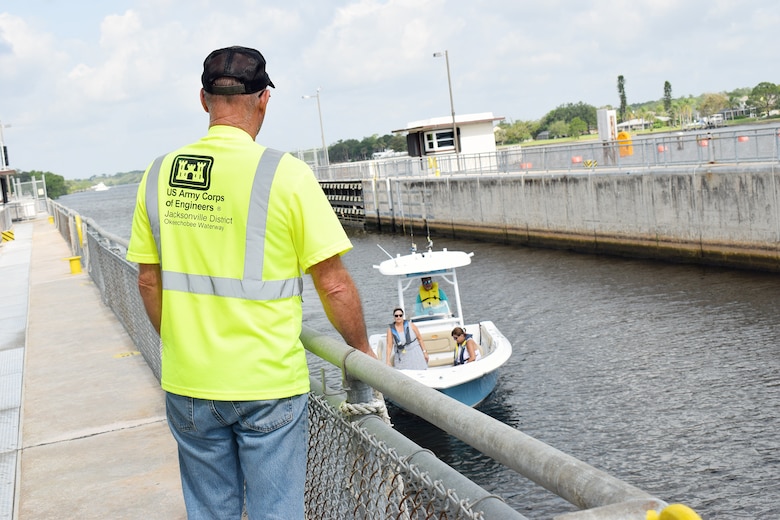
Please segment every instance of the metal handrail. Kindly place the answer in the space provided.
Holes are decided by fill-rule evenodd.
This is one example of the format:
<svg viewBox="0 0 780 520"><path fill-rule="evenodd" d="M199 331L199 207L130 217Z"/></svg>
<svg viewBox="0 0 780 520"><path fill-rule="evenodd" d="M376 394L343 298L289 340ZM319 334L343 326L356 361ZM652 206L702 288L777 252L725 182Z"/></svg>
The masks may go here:
<svg viewBox="0 0 780 520"><path fill-rule="evenodd" d="M322 181L333 180L363 180L405 177L505 174L548 173L552 172L587 173L595 170L633 171L645 168L684 166L711 164L734 164L780 162L780 129L775 126L767 127L759 125L753 128L723 128L641 135L636 137L626 145L621 141L606 142L591 140L561 144L543 144L502 148L493 152L469 154L447 154L418 157L405 156L393 158L334 164L314 168L317 178ZM632 147L629 156L626 146Z"/></svg>
<svg viewBox="0 0 780 520"><path fill-rule="evenodd" d="M322 335L305 325L300 338L308 351L338 367L346 374L366 383L406 410L422 418L578 507L588 509L626 503L647 505L651 508L661 509L666 503L639 489L585 463L420 383L409 378L402 373L368 356L362 355L344 343Z"/></svg>

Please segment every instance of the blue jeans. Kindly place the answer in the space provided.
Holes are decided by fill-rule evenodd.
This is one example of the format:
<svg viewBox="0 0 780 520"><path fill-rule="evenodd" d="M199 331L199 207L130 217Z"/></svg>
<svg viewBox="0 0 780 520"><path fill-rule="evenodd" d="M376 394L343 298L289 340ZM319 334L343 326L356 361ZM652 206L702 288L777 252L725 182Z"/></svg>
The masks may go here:
<svg viewBox="0 0 780 520"><path fill-rule="evenodd" d="M304 492L306 473L308 435L307 394L276 400L254 401L220 401L204 400L166 393L166 407L169 426L178 446L180 472L188 520L240 519L245 497L248 515L251 520L266 519L290 520L304 518Z"/></svg>

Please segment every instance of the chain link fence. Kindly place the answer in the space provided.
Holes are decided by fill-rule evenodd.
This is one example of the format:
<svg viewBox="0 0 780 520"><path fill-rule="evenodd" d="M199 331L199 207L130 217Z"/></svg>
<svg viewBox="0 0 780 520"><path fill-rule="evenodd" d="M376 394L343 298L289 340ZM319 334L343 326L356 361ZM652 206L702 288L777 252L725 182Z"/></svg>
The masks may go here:
<svg viewBox="0 0 780 520"><path fill-rule="evenodd" d="M327 403L324 397L312 393L309 412L310 432L307 487L307 514L308 518L341 520L346 518L375 519L484 519L480 512L474 511L440 480L434 480L421 468L355 423L348 422L343 414Z"/></svg>
<svg viewBox="0 0 780 520"><path fill-rule="evenodd" d="M480 496L459 497L454 490L459 486L447 482L447 478L432 478L424 467L411 462L416 452L428 452L422 448L399 450L370 432L340 407L312 391L309 402L310 433L306 490L307 518L320 520L352 518L371 519L485 519L481 511L471 507L488 496L500 501L480 488ZM48 208L60 233L70 245L73 255L78 257L100 291L104 303L116 314L159 381L161 372L161 342L146 316L143 304L137 289L137 266L124 260L128 242L103 230L94 222L57 203L49 201ZM523 519L522 515L505 506L507 512L493 518ZM342 400L341 391L328 391L323 386L322 393L337 394L337 401ZM453 479L466 479L447 466ZM436 466L445 465L433 457ZM380 419L385 429L392 429Z"/></svg>

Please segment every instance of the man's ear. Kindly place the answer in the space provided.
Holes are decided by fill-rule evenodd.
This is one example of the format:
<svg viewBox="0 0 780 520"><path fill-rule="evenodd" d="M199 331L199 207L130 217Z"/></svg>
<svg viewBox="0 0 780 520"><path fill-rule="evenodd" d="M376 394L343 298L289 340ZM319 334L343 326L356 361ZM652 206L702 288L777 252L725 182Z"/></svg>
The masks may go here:
<svg viewBox="0 0 780 520"><path fill-rule="evenodd" d="M261 98L262 98L265 105L267 105L270 100L270 89L266 88L261 94Z"/></svg>
<svg viewBox="0 0 780 520"><path fill-rule="evenodd" d="M205 89L201 88L200 92L200 96L201 104L205 112L209 112L205 99Z"/></svg>

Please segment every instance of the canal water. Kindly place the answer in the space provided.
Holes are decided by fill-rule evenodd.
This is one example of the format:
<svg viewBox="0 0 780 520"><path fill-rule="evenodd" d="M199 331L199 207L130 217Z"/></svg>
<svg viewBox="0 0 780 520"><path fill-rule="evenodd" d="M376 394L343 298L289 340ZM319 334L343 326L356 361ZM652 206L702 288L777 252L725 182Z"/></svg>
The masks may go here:
<svg viewBox="0 0 780 520"><path fill-rule="evenodd" d="M501 371L497 389L480 408L483 412L602 470L670 502L685 502L707 519L780 519L780 277L772 274L634 260L448 239L436 239L434 246L475 252L472 265L458 272L466 321L491 319L513 344L514 354ZM488 490L501 496L513 507L530 518L550 518L572 506L419 419L397 411L392 420L398 429ZM407 253L412 237L349 230L355 249L343 257L362 293L369 332L386 330L395 300L395 286L371 267L387 258L377 245L392 253ZM106 230L128 238L136 186L119 186L108 191L81 193L62 197L59 202L98 222ZM334 336L308 279L304 296L305 319L308 325ZM413 238L422 247L425 237Z"/></svg>

